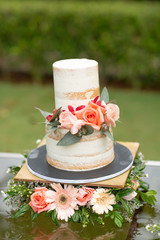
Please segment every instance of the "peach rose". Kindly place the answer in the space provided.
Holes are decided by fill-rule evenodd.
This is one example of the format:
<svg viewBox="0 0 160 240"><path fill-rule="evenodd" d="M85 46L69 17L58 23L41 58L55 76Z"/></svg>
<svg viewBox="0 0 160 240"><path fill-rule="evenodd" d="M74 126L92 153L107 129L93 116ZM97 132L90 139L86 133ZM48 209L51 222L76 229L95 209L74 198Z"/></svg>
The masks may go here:
<svg viewBox="0 0 160 240"><path fill-rule="evenodd" d="M91 126L96 130L100 130L101 126L101 125L104 121L104 115L106 111L106 109L105 108L100 106L96 104L91 101L90 101L86 107L80 110L75 112L75 114L78 119L82 119L85 125L86 124Z"/></svg>
<svg viewBox="0 0 160 240"><path fill-rule="evenodd" d="M50 210L51 206L51 202L52 202L50 199L51 194L52 193L48 194L49 192L53 192L54 195L54 191L48 190L47 188L43 187L39 188L35 188L35 192L31 195L31 200L29 204L35 213L36 212L40 213L44 211ZM50 195L48 199L47 195Z"/></svg>
<svg viewBox="0 0 160 240"><path fill-rule="evenodd" d="M78 193L77 200L78 205L82 206L86 205L86 203L92 199L94 191L95 191L94 189L90 188L82 187L84 188L80 188Z"/></svg>
<svg viewBox="0 0 160 240"><path fill-rule="evenodd" d="M66 128L64 129L68 129L70 130L72 134L76 134L82 126L83 124L82 120L78 120L76 116L71 113L70 111L66 110L67 111L63 111L60 115L59 118L60 124L61 122L61 127Z"/></svg>
<svg viewBox="0 0 160 240"><path fill-rule="evenodd" d="M136 191L139 186L139 182L134 180L130 181L134 184L133 189Z"/></svg>
<svg viewBox="0 0 160 240"><path fill-rule="evenodd" d="M110 126L110 124L114 127L116 127L115 120L116 122L119 118L119 115L120 111L118 106L115 104L107 104L105 108L106 108L106 113L104 119L105 122L107 126Z"/></svg>

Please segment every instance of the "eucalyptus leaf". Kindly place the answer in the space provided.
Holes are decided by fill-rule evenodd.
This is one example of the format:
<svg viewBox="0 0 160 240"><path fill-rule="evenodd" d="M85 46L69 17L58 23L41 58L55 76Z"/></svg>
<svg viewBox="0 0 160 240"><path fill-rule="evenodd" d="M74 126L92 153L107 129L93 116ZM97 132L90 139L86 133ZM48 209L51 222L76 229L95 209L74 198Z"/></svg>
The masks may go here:
<svg viewBox="0 0 160 240"><path fill-rule="evenodd" d="M89 135L93 133L94 131L93 127L89 125L84 125L84 127L87 131L88 132L84 135Z"/></svg>
<svg viewBox="0 0 160 240"><path fill-rule="evenodd" d="M75 143L79 142L82 137L83 136L80 136L74 135L69 132L67 133L63 136L63 137L57 144L57 146L66 146L71 145Z"/></svg>
<svg viewBox="0 0 160 240"><path fill-rule="evenodd" d="M48 115L52 115L53 113L48 112L44 111L39 108L35 107L35 109L39 110L44 117L46 120L46 118Z"/></svg>
<svg viewBox="0 0 160 240"><path fill-rule="evenodd" d="M108 91L106 87L104 87L101 94L100 99L100 100L105 102L106 103L110 102L109 101L109 95Z"/></svg>
<svg viewBox="0 0 160 240"><path fill-rule="evenodd" d="M108 136L114 143L114 139L113 136L109 130L108 128L107 130L103 132L106 136Z"/></svg>
<svg viewBox="0 0 160 240"><path fill-rule="evenodd" d="M60 123L58 120L56 121L49 122L51 123L49 124L53 127L56 127L61 124Z"/></svg>
<svg viewBox="0 0 160 240"><path fill-rule="evenodd" d="M31 208L28 204L24 204L26 205L23 205L21 209L17 212L15 213L14 218L17 218L25 214L27 211L31 209Z"/></svg>
<svg viewBox="0 0 160 240"><path fill-rule="evenodd" d="M59 115L61 112L61 108L63 107L61 107L57 109L55 114L53 116L51 120L49 121L51 122L55 121L55 120Z"/></svg>

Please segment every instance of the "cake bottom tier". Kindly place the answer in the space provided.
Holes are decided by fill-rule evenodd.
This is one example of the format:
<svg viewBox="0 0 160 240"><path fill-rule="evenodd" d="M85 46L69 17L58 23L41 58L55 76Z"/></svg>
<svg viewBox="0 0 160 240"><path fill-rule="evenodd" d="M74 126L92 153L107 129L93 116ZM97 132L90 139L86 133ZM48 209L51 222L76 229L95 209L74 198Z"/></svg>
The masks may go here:
<svg viewBox="0 0 160 240"><path fill-rule="evenodd" d="M58 141L55 135L50 134L47 138L46 143L47 154L46 158L49 164L54 167L64 170L75 171L83 171L92 170L103 167L106 165L110 164L114 159L114 146L112 141L107 136L103 135L97 131L93 134L85 137L85 135L81 140L81 141L75 144L67 146L58 146L56 145Z"/></svg>

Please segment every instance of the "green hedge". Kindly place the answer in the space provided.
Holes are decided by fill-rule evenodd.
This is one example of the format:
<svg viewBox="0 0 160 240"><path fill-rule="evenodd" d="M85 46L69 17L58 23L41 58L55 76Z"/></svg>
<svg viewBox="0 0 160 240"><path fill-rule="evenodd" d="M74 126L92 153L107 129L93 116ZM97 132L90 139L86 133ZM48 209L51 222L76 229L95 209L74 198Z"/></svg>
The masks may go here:
<svg viewBox="0 0 160 240"><path fill-rule="evenodd" d="M46 74L52 74L52 62L60 59L71 58L88 58L95 59L99 62L100 70L100 76L104 81L109 80L115 82L122 82L130 86L149 87L160 87L160 33L159 29L160 25L160 3L140 3L136 2L132 3L108 2L43 2L39 1L27 2L16 2L1 2L0 11L0 69L3 73L10 71L26 71L32 74L35 79L41 79Z"/></svg>

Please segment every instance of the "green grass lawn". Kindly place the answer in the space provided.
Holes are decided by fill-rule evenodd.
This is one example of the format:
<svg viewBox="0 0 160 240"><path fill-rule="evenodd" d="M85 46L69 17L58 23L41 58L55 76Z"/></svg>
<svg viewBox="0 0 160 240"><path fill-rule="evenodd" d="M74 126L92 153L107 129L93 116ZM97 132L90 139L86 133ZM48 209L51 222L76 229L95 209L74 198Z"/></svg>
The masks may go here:
<svg viewBox="0 0 160 240"><path fill-rule="evenodd" d="M0 82L0 152L17 152L24 153L24 151L32 149L36 147L36 139L42 139L44 135L44 125L39 124L37 123L43 121L43 117L41 115L34 107L38 107L47 111L51 111L54 107L54 90L52 85L47 85L43 86L39 85L23 84L15 84ZM121 113L120 118L120 122L114 130L114 134L115 140L140 142L140 149L145 156L145 159L156 160L160 160L160 106L160 94L157 92L145 92L137 90L119 89L109 88L110 99L116 99L117 103L120 107Z"/></svg>

